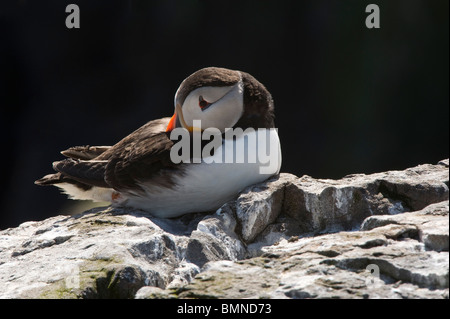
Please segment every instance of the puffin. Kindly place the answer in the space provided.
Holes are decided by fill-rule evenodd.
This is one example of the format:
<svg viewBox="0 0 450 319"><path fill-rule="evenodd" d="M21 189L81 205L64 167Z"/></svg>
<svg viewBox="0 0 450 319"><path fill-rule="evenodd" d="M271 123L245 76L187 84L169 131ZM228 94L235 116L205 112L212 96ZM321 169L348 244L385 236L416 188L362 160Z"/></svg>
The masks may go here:
<svg viewBox="0 0 450 319"><path fill-rule="evenodd" d="M45 186L52 185L57 187L71 199L111 203L115 207L127 207L145 211L157 218L172 218L191 213L215 211L227 202L234 199L248 186L262 182L279 173L281 165L281 146L274 120L274 103L271 95L264 85L247 72L216 67L206 67L195 72L183 80L175 94L174 101L175 110L173 116L150 121L112 146L75 146L61 152L66 158L52 163L54 172L34 181L38 185ZM199 139L200 150L204 150L200 157L192 151L195 138ZM190 147L182 148L176 146L182 142ZM180 162L180 150L188 154L182 154ZM213 132L205 136L209 129ZM218 138L212 143L212 138Z"/></svg>

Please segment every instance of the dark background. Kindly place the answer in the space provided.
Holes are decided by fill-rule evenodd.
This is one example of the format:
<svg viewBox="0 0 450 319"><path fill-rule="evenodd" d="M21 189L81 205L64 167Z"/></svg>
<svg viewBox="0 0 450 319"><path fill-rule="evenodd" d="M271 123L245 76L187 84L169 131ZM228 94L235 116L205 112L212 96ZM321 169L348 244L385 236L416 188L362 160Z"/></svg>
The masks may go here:
<svg viewBox="0 0 450 319"><path fill-rule="evenodd" d="M11 1L0 5L0 118L2 145L0 229L15 226L22 222L70 212L69 201L55 189L35 186L33 181L52 171L51 162L62 158L59 151L75 145L111 145L149 120L173 114L173 95L183 79L198 69L207 66L219 66L249 72L265 85L273 95L276 108L276 122L282 142L283 158L282 171L299 175L307 174L317 178L339 178L351 173L368 173L405 168L424 163L435 163L449 156L449 0L293 1L137 1L95 1L91 0ZM381 11L381 29L366 29L366 6L370 3L378 4ZM71 2L80 6L81 29L67 29L65 6Z"/></svg>

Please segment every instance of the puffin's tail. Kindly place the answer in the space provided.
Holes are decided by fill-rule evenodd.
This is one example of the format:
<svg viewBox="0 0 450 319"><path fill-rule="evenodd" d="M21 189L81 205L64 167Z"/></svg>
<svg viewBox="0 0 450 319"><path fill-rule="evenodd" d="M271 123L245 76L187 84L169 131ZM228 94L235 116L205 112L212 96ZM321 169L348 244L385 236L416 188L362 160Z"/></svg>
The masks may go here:
<svg viewBox="0 0 450 319"><path fill-rule="evenodd" d="M88 145L84 146L76 146L60 152L60 153L70 159L88 161L94 159L98 156L102 154L110 148L110 146L91 146ZM59 172L53 174L49 174L35 181L35 185L45 186L54 185L63 183L67 183L72 184L78 187L86 190L91 188L93 186L73 178L64 174L57 169L54 169ZM54 168L58 166L59 163L72 162L69 160L65 160L67 161L54 162Z"/></svg>
<svg viewBox="0 0 450 319"><path fill-rule="evenodd" d="M53 185L55 184L62 183L62 174L58 172L59 173L50 174L46 175L43 177L39 179L34 182L36 185L45 186Z"/></svg>
<svg viewBox="0 0 450 319"><path fill-rule="evenodd" d="M58 186L58 184L66 183L71 184L82 190L86 191L92 188L92 185L90 185L83 183L71 178L66 176L59 172L57 172L57 173L45 175L45 176L39 179L34 182L36 185L43 186Z"/></svg>
<svg viewBox="0 0 450 319"><path fill-rule="evenodd" d="M47 175L35 181L35 185L46 186L54 186L58 187L61 191L69 196L69 198L79 200L90 200L100 202L111 202L113 199L113 194L114 190L111 188L99 187L87 182L85 183L61 172L55 172L57 173Z"/></svg>
<svg viewBox="0 0 450 319"><path fill-rule="evenodd" d="M101 155L111 147L109 146L76 146L60 152L68 158L53 163L53 169L57 172L49 174L33 182L37 185L44 186L55 186L61 189L64 193L68 194L70 198L75 199L101 201L106 201L110 200L112 191L104 180L104 172L107 160L96 160L97 157Z"/></svg>

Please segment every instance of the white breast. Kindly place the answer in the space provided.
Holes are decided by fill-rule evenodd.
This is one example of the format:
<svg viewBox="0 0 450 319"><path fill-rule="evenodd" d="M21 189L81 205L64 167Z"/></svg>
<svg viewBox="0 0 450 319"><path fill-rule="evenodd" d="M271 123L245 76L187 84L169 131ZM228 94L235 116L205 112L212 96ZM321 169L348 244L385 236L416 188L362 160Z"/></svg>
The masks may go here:
<svg viewBox="0 0 450 319"><path fill-rule="evenodd" d="M276 129L264 130L260 130L251 132L234 140L226 140L222 147L216 151L213 157L208 158L208 162L185 164L185 173L174 178L177 186L170 188L165 188L146 183L141 185L147 196L129 195L123 194L125 205L145 210L157 217L170 218L193 212L200 212L216 210L226 202L234 198L243 188L262 181L279 172L281 164L281 150L279 138ZM226 163L225 160L230 160L230 153L234 154L232 163ZM246 154L241 154L243 149Z"/></svg>

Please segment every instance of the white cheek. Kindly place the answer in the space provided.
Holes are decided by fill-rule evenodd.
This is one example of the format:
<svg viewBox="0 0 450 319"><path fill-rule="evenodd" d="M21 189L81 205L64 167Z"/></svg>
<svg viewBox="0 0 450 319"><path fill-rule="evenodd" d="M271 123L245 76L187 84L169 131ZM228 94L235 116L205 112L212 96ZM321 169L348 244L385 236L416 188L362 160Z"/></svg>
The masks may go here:
<svg viewBox="0 0 450 319"><path fill-rule="evenodd" d="M241 81L230 89L230 87L206 87L195 90L188 95L183 105L183 115L187 125L192 126L193 120L201 120L202 129L214 127L224 132L225 128L231 128L239 119L243 112L243 86ZM201 94L207 100L217 101L209 108L203 111L200 108L198 104L198 98Z"/></svg>
<svg viewBox="0 0 450 319"><path fill-rule="evenodd" d="M198 100L197 96L193 96L189 95L186 99L183 105L182 110L183 116L185 121L188 126L193 126L193 120L202 120L203 123L203 113L200 107L199 108Z"/></svg>

